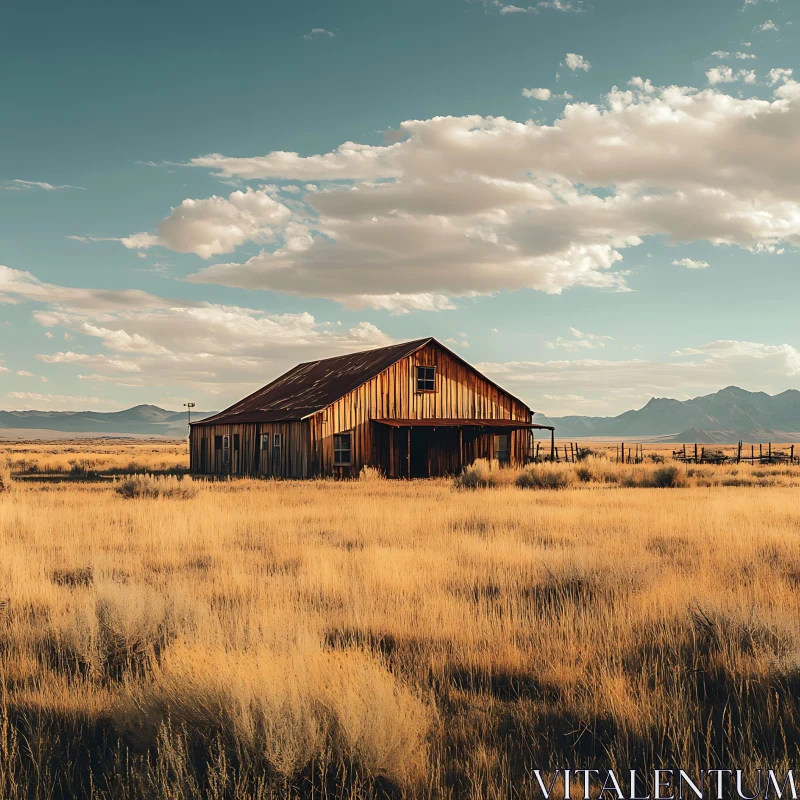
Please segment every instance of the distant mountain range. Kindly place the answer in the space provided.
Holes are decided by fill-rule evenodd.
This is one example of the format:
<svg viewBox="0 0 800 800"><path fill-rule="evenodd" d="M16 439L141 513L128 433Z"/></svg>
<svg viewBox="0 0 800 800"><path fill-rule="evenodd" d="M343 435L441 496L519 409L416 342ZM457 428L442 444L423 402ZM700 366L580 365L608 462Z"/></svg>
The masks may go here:
<svg viewBox="0 0 800 800"><path fill-rule="evenodd" d="M800 441L800 391L788 390L773 396L763 392L751 392L732 385L715 393L684 401L665 398L653 398L641 409L628 411L614 417L567 416L551 418L558 437L590 439L594 437L657 437L664 442L735 442L741 439L751 442Z"/></svg>
<svg viewBox="0 0 800 800"><path fill-rule="evenodd" d="M665 398L653 398L641 409L628 411L614 417L567 416L549 418L536 414L535 421L555 425L557 437L588 439L599 437L646 437L665 442L735 442L740 439L750 442L800 441L800 391L789 390L773 396L760 392L750 392L734 386L730 386L715 393L684 401ZM186 411L169 411L153 405L139 405L126 410L115 412L0 411L0 437L3 429L21 429L33 436L45 437L47 431L78 435L97 434L181 437L187 435ZM192 419L202 419L216 412L192 412Z"/></svg>
<svg viewBox="0 0 800 800"><path fill-rule="evenodd" d="M40 436L49 431L83 434L91 433L127 435L181 437L188 435L187 416L186 411L169 411L153 405L138 405L129 409L116 412L100 412L88 411L72 412L50 411L0 411L0 437L3 429L22 429L26 431L40 431ZM201 419L216 412L197 412L192 410L192 420Z"/></svg>

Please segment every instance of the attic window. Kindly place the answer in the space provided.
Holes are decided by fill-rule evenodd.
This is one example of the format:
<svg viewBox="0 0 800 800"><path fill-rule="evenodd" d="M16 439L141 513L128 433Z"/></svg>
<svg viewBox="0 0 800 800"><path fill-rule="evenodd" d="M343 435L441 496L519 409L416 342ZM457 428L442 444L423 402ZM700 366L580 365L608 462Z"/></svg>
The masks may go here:
<svg viewBox="0 0 800 800"><path fill-rule="evenodd" d="M334 465L339 466L346 466L352 464L352 432L334 434Z"/></svg>
<svg viewBox="0 0 800 800"><path fill-rule="evenodd" d="M435 392L435 366L416 366L416 392Z"/></svg>

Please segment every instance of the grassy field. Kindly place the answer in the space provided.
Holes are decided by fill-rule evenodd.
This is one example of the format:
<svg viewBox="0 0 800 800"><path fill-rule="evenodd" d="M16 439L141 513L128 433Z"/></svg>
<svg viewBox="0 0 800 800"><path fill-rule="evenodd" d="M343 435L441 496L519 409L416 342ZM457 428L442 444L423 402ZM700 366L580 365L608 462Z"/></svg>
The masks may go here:
<svg viewBox="0 0 800 800"><path fill-rule="evenodd" d="M189 454L186 440L167 441L121 442L117 440L85 440L68 442L8 442L0 444L0 461L5 462L16 476L58 475L77 478L100 474L110 475L128 473L151 472L162 473L187 471Z"/></svg>
<svg viewBox="0 0 800 800"><path fill-rule="evenodd" d="M659 464L632 466L591 460L581 465L537 466L525 485L561 489L517 488L518 473L487 470L477 489L457 488L452 481L263 482L241 481L201 484L192 497L125 498L110 484L17 482L0 496L0 797L190 798L311 797L538 797L531 769L633 767L792 766L800 744L800 510L800 467L678 467L670 488L653 488Z"/></svg>

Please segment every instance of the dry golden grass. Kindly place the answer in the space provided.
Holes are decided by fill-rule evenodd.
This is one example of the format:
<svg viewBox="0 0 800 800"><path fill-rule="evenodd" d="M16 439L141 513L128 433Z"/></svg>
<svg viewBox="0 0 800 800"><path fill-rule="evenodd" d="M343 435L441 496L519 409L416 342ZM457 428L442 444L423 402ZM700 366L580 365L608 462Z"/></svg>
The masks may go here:
<svg viewBox="0 0 800 800"><path fill-rule="evenodd" d="M517 488L515 471L505 471L495 488L459 489L451 481L255 482L202 483L194 498L120 498L108 484L19 485L0 496L0 797L214 798L415 796L465 798L539 796L530 770L569 766L627 769L679 764L683 769L757 764L786 769L797 760L800 741L800 513L798 468L683 467L688 488L643 488L659 465L637 467L591 462L592 476L582 481L573 465L543 465L569 475L568 488L557 491ZM753 485L722 485L735 477Z"/></svg>
<svg viewBox="0 0 800 800"><path fill-rule="evenodd" d="M0 460L16 474L28 475L45 474L82 476L88 473L124 473L181 471L186 470L188 463L188 443L184 440L161 442L128 440L124 443L104 440L80 440L65 442L4 442L0 448Z"/></svg>

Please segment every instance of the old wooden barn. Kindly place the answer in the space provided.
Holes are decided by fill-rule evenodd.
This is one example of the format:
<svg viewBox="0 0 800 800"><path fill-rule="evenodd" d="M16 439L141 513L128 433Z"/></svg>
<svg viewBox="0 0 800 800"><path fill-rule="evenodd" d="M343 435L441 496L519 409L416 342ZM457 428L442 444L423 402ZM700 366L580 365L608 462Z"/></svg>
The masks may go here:
<svg viewBox="0 0 800 800"><path fill-rule="evenodd" d="M511 464L526 464L532 455L534 429L546 428L552 437L552 428L532 423L532 410L432 337L392 346L300 364L261 389L222 412L192 424L190 436L191 472L198 475L230 475L299 478L319 476L355 477L364 465L378 468L389 477L429 477L451 474L480 456Z"/></svg>

